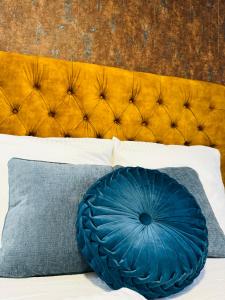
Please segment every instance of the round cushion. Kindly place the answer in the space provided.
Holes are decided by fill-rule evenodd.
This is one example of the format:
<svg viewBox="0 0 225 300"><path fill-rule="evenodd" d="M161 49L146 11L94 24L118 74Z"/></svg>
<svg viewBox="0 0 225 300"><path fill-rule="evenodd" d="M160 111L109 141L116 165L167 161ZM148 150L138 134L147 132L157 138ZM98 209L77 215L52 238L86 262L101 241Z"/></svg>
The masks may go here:
<svg viewBox="0 0 225 300"><path fill-rule="evenodd" d="M118 289L122 287L128 287L138 292L149 299L166 296L180 291L197 277L204 265L207 255L208 244L206 222L199 206L193 197L184 186L180 184L174 179L163 173L156 170L149 170L138 167L127 167L118 169L101 178L88 190L79 206L77 225L77 234L78 244L81 252L95 272L113 289Z"/></svg>

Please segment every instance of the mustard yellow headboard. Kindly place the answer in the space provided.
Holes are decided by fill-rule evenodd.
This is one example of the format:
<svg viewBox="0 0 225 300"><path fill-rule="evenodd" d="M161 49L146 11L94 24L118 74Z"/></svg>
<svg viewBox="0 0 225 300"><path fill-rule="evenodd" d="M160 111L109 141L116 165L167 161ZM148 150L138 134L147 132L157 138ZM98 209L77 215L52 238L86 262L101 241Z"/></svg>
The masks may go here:
<svg viewBox="0 0 225 300"><path fill-rule="evenodd" d="M30 135L42 137L88 137L109 138L116 136L124 140L131 140L150 141L167 144L196 145L205 145L218 148L221 152L223 177L225 180L225 87L221 85L172 77L161 76L147 73L133 72L115 68L76 62L70 62L48 58L0 52L0 133L19 135Z"/></svg>

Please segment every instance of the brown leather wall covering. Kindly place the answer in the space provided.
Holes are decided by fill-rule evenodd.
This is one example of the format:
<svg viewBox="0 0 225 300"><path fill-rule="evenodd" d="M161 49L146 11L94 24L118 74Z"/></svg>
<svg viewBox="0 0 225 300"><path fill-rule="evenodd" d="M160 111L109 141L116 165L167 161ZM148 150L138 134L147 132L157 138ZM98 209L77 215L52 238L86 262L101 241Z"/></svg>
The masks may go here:
<svg viewBox="0 0 225 300"><path fill-rule="evenodd" d="M225 83L225 0L219 0L79 0L19 0L15 1L7 0L0 0L0 50L13 51L23 53L38 54L72 60L85 61L100 64L123 67L129 69L203 80L221 83Z"/></svg>

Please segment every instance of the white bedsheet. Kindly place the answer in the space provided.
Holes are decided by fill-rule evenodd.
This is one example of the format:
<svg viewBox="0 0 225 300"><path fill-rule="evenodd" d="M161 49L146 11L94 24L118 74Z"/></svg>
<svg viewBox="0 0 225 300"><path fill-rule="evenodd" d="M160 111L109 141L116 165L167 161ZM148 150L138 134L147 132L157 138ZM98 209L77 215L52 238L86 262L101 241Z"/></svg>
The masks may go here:
<svg viewBox="0 0 225 300"><path fill-rule="evenodd" d="M101 295L105 294L107 300L107 294L110 290L93 272L88 274L62 276L21 279L6 279L0 278L0 300L70 300L77 300L80 296L83 299L90 299L94 296ZM225 259L207 259L205 268L200 275L192 285L188 287L182 292L166 299L193 300L225 300Z"/></svg>

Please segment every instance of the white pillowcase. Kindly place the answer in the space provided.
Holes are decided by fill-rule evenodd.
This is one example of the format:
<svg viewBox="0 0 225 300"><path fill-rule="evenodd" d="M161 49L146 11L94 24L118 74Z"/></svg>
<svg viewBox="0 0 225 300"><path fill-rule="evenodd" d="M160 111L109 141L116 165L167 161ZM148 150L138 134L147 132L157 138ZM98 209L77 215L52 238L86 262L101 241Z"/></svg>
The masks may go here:
<svg viewBox="0 0 225 300"><path fill-rule="evenodd" d="M8 208L8 202L9 198L8 193L8 161L14 157L35 160L66 163L79 164L111 165L112 165L113 140L108 140L89 138L72 138L68 139L64 138L48 138L24 137L5 135L0 135L0 242L5 218Z"/></svg>
<svg viewBox="0 0 225 300"><path fill-rule="evenodd" d="M219 224L225 234L225 193L220 168L220 154L218 150L204 146L191 146L165 145L153 143L126 141L120 141L116 138L113 138L114 144L113 165L132 166L140 166L145 168L154 169L169 167L189 167L195 170L198 174L206 194Z"/></svg>

